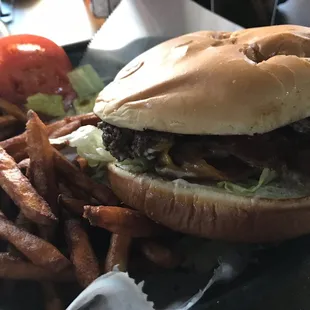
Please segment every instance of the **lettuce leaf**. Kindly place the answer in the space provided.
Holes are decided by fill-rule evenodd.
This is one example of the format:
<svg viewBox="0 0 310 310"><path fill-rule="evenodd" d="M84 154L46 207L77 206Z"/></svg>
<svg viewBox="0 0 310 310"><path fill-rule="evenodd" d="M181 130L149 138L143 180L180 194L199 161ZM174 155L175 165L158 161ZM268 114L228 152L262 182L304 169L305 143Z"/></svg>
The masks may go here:
<svg viewBox="0 0 310 310"><path fill-rule="evenodd" d="M91 65L85 65L75 69L69 73L68 72L68 77L70 81L73 88L77 94L79 99L82 100L90 99L91 98L102 90L104 86L104 84L102 80L94 69Z"/></svg>
<svg viewBox="0 0 310 310"><path fill-rule="evenodd" d="M264 168L256 185L253 185L249 187L247 187L244 185L242 185L226 181L220 182L218 184L219 187L223 188L227 191L234 194L252 194L265 185L269 184L272 181L277 177L277 173L275 171L268 168Z"/></svg>
<svg viewBox="0 0 310 310"><path fill-rule="evenodd" d="M106 163L115 161L115 159L104 147L102 141L102 130L96 127L91 125L81 127L72 133L62 137L54 139L50 139L51 144L59 144L66 143L70 146L76 148L78 155L87 159L89 165L92 167L96 166L101 163Z"/></svg>
<svg viewBox="0 0 310 310"><path fill-rule="evenodd" d="M37 94L29 97L27 99L26 107L37 112L43 113L50 116L57 117L63 117L67 114L66 113L64 109L63 100L62 96L58 95L48 95L40 93Z"/></svg>
<svg viewBox="0 0 310 310"><path fill-rule="evenodd" d="M77 97L73 102L69 102L71 108L66 112L64 109L63 97L59 95L51 95L39 93L28 97L26 105L27 108L53 117L62 117L74 114L84 114L93 111L97 95L104 88L104 83L97 73L92 67L91 65L85 65L72 70L68 75L72 88L76 91Z"/></svg>
<svg viewBox="0 0 310 310"><path fill-rule="evenodd" d="M149 168L149 162L147 159L143 158L136 158L134 159L127 159L121 162L117 163L117 166L123 168L121 169L127 170L134 173L141 173L146 172Z"/></svg>
<svg viewBox="0 0 310 310"><path fill-rule="evenodd" d="M88 162L89 166L96 167L95 175L97 179L101 179L104 174L104 168L106 164L111 162L115 162L116 160L104 147L102 140L102 130L96 127L91 125L81 127L75 131L68 135L50 140L51 144L60 144L65 143L72 147L76 148L78 155L85 158ZM129 171L138 173L145 172L148 168L148 161L143 158L137 158L132 160L130 159L125 160L122 162L118 162L117 165L122 168Z"/></svg>

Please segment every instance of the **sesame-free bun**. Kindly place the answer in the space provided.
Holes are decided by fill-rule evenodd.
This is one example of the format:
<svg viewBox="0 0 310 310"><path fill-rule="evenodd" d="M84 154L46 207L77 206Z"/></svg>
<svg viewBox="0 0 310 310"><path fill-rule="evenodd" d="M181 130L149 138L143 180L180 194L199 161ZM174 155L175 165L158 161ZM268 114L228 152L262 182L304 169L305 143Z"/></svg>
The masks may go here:
<svg viewBox="0 0 310 310"><path fill-rule="evenodd" d="M150 218L173 230L184 233L207 238L243 242L271 242L284 240L310 233L310 196L301 197L272 198L259 198L255 196L249 197L234 195L216 187L189 183L183 180L167 181L157 176L149 174L136 174L125 170L113 164L108 165L108 177L113 191L125 204L141 211Z"/></svg>
<svg viewBox="0 0 310 310"><path fill-rule="evenodd" d="M291 25L276 26L256 28L232 32L220 32L202 31L182 36L163 43L138 56L121 70L113 81L99 94L94 111L102 120L115 126L138 130L148 129L181 134L220 134L218 135L264 133L293 122L310 116L310 61L310 28Z"/></svg>

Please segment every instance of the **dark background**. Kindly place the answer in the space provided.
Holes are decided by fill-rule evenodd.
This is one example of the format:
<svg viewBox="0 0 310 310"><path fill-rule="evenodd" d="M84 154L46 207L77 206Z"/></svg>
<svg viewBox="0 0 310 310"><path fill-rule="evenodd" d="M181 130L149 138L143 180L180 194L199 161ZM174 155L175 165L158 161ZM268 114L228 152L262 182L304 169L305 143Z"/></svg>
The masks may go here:
<svg viewBox="0 0 310 310"><path fill-rule="evenodd" d="M220 15L246 28L253 27L270 25L273 8L275 1L273 0L215 0L214 3L215 12ZM309 16L310 8L310 1L306 0L278 0L278 8L276 14L275 24L283 24L292 23L306 26L310 26L310 20ZM210 4L211 0L196 0L194 1L209 9L211 8Z"/></svg>

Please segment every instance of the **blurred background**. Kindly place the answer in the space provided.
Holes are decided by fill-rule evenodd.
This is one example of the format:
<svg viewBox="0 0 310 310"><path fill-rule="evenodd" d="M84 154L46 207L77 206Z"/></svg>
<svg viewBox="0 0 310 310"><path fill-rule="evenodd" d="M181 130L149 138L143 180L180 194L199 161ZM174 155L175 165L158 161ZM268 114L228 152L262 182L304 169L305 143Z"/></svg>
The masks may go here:
<svg viewBox="0 0 310 310"><path fill-rule="evenodd" d="M306 0L244 0L197 0L196 2L205 7L214 11L218 14L246 28L251 27L271 25L271 23L278 24L297 24L306 26L310 26L309 12L310 6L310 1Z"/></svg>
<svg viewBox="0 0 310 310"><path fill-rule="evenodd" d="M0 21L0 32L2 35L24 33L31 33L44 36L54 40L57 44L65 46L90 40L94 33L96 32L118 4L121 0L0 0ZM246 28L274 24L296 24L310 26L310 20L309 16L310 4L310 0L194 0L200 5Z"/></svg>

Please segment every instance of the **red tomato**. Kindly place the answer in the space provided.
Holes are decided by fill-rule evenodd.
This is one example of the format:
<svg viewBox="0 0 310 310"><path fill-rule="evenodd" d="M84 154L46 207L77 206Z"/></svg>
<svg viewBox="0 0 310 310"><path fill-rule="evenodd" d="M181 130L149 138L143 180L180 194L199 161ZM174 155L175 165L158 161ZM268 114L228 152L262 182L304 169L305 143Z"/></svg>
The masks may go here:
<svg viewBox="0 0 310 310"><path fill-rule="evenodd" d="M65 100L69 98L73 98L75 95L67 76L67 73L72 70L72 66L64 50L53 42L48 39L39 36L31 35L15 35L1 38L0 39L0 97L17 104L24 104L28 96L38 93L51 94L59 94L63 96Z"/></svg>

